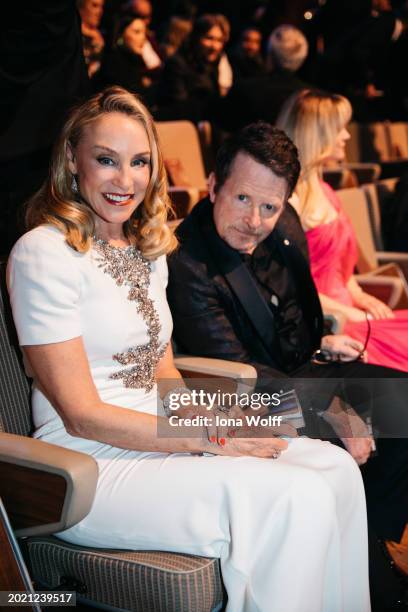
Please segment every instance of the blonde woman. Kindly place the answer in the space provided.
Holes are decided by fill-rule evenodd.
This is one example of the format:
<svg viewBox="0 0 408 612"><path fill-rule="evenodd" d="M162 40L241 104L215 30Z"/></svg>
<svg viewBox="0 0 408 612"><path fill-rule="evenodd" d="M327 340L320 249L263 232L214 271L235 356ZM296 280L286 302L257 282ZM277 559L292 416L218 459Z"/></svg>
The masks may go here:
<svg viewBox="0 0 408 612"><path fill-rule="evenodd" d="M8 285L20 343L34 380L32 403L36 438L94 455L99 467L99 480L92 510L82 522L59 535L67 541L89 546L182 552L220 558L229 612L277 610L311 612L346 609L369 612L365 502L360 473L351 455L328 443L298 437L288 441L275 437L251 437L227 436L228 431L211 425L177 426L177 436L157 397L159 388L166 409L169 391L177 397L188 392L174 366L170 342L172 323L165 295L167 272L165 256L176 244L166 225L167 196L164 169L151 116L137 98L117 86L100 93L72 112L56 145L48 181L28 206L29 230L14 247L8 269ZM188 407L189 414L200 414L199 409Z"/></svg>
<svg viewBox="0 0 408 612"><path fill-rule="evenodd" d="M346 326L344 332L367 345L367 362L408 372L408 311L391 311L387 305L362 290L352 274L357 260L357 247L353 229L336 194L322 179L322 168L326 162L333 159L340 161L344 159L346 142L350 136L346 129L352 113L350 102L343 96L315 90L304 90L293 95L285 104L278 119L278 124L294 142L298 148L302 170L296 189L297 198L294 203L307 236L313 277L318 290L323 309L327 311L341 311L346 317Z"/></svg>

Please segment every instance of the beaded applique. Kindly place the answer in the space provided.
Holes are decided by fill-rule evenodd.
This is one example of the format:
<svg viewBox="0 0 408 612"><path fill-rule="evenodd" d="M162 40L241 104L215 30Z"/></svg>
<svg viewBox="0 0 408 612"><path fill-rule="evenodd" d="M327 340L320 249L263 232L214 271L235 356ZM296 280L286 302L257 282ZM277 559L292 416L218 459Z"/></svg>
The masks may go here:
<svg viewBox="0 0 408 612"><path fill-rule="evenodd" d="M124 285L129 287L128 299L135 302L137 311L142 317L147 326L147 332L150 340L147 344L131 348L124 352L113 355L113 359L123 365L132 364L133 367L121 370L110 375L111 379L122 379L124 386L130 388L144 388L147 394L153 387L155 382L155 371L157 364L166 351L167 343L160 347L159 334L161 330L161 324L153 302L148 296L151 268L150 262L133 246L125 248L114 247L104 240L94 238L93 243L95 249L100 256L97 260L101 269L112 277L118 286Z"/></svg>

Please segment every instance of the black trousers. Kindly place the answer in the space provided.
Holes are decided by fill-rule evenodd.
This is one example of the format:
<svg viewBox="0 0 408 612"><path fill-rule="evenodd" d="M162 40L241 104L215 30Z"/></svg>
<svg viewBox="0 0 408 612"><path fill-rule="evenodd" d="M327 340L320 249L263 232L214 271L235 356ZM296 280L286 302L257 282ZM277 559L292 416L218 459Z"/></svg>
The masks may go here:
<svg viewBox="0 0 408 612"><path fill-rule="evenodd" d="M408 373L383 367L369 365L359 362L341 364L335 363L320 365L309 363L303 365L290 376L299 379L308 379L310 395L314 397L318 396L327 406L334 393L340 395L360 414L370 412L374 429L378 435L376 440L377 452L361 469L366 491L369 524L379 537L399 541L408 520Z"/></svg>

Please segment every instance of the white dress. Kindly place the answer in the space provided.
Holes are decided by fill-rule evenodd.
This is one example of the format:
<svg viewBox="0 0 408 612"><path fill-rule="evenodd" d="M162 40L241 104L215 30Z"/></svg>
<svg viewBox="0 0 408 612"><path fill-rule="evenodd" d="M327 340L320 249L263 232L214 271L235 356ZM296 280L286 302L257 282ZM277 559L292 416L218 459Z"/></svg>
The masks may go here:
<svg viewBox="0 0 408 612"><path fill-rule="evenodd" d="M49 442L88 453L96 459L99 469L98 487L91 512L78 524L59 535L67 541L88 546L183 552L220 558L223 578L228 594L228 612L366 612L370 611L368 574L365 497L359 469L349 454L330 443L301 438L290 441L288 449L276 460L245 457L196 456L180 453L174 454L128 451L97 442L70 436L53 407L33 382L33 414L37 437ZM22 346L59 342L82 336L94 381L102 400L128 408L153 413L157 411L156 386L150 387L149 370L162 353L170 337L172 324L165 294L167 271L164 256L152 262L147 276L149 284L142 303L129 299L129 287L118 283L107 270L107 263L95 249L81 255L68 247L59 231L49 226L41 226L23 236L14 248L9 261L8 283L19 340ZM142 375L134 347L142 347L143 359L148 368ZM160 317L157 330L146 324L146 310L151 315ZM118 363L118 352L124 359L124 364Z"/></svg>

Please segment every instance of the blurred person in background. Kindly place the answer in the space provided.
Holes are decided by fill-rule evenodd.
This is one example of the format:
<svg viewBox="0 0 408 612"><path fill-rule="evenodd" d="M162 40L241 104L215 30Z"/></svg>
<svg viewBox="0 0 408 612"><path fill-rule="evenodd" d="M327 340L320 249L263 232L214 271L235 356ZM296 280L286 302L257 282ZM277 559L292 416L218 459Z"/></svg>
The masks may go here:
<svg viewBox="0 0 408 612"><path fill-rule="evenodd" d="M0 83L0 107L2 119L0 133L0 255L6 255L23 230L23 204L40 186L47 176L51 147L64 121L67 110L90 92L90 86L83 55L80 18L74 0L61 0L57 3L51 3L47 0L23 0L17 3L7 3L8 18L2 20L1 26Z"/></svg>
<svg viewBox="0 0 408 612"><path fill-rule="evenodd" d="M219 66L229 34L229 30L226 26L226 19L217 15L206 14L196 19L191 33L177 52L169 58L164 68L159 86L158 97L159 110L155 113L158 120L179 119L189 119L193 121L198 121L211 118L221 97L221 89L219 81Z"/></svg>
<svg viewBox="0 0 408 612"><path fill-rule="evenodd" d="M172 16L165 30L161 47L165 57L167 59L176 53L185 40L191 32L193 27L192 20L186 17L178 16Z"/></svg>
<svg viewBox="0 0 408 612"><path fill-rule="evenodd" d="M258 27L248 26L242 32L238 43L231 51L228 55L233 71L235 82L243 78L255 77L264 75L266 71L264 61L261 50L262 40L262 35Z"/></svg>
<svg viewBox="0 0 408 612"><path fill-rule="evenodd" d="M143 56L143 51L146 41L146 24L142 19L131 16L124 16L119 23L116 38L112 51L106 54L100 71L99 80L102 86L113 84L119 85L133 92L144 94L150 89L154 81L158 79L161 67L161 63L156 67L152 69L147 66Z"/></svg>
<svg viewBox="0 0 408 612"><path fill-rule="evenodd" d="M270 70L268 75L242 80L234 85L222 105L218 122L226 129L231 131L258 120L274 123L283 104L294 91L300 90L308 86L296 75L308 55L308 43L302 32L296 27L286 24L276 28L269 37L267 45L267 58L266 63Z"/></svg>
<svg viewBox="0 0 408 612"><path fill-rule="evenodd" d="M88 69L88 74L91 79L100 68L102 54L105 44L104 38L99 28L103 14L104 6L104 0L77 0L77 4L81 19L81 28L83 39L83 47L85 59Z"/></svg>

